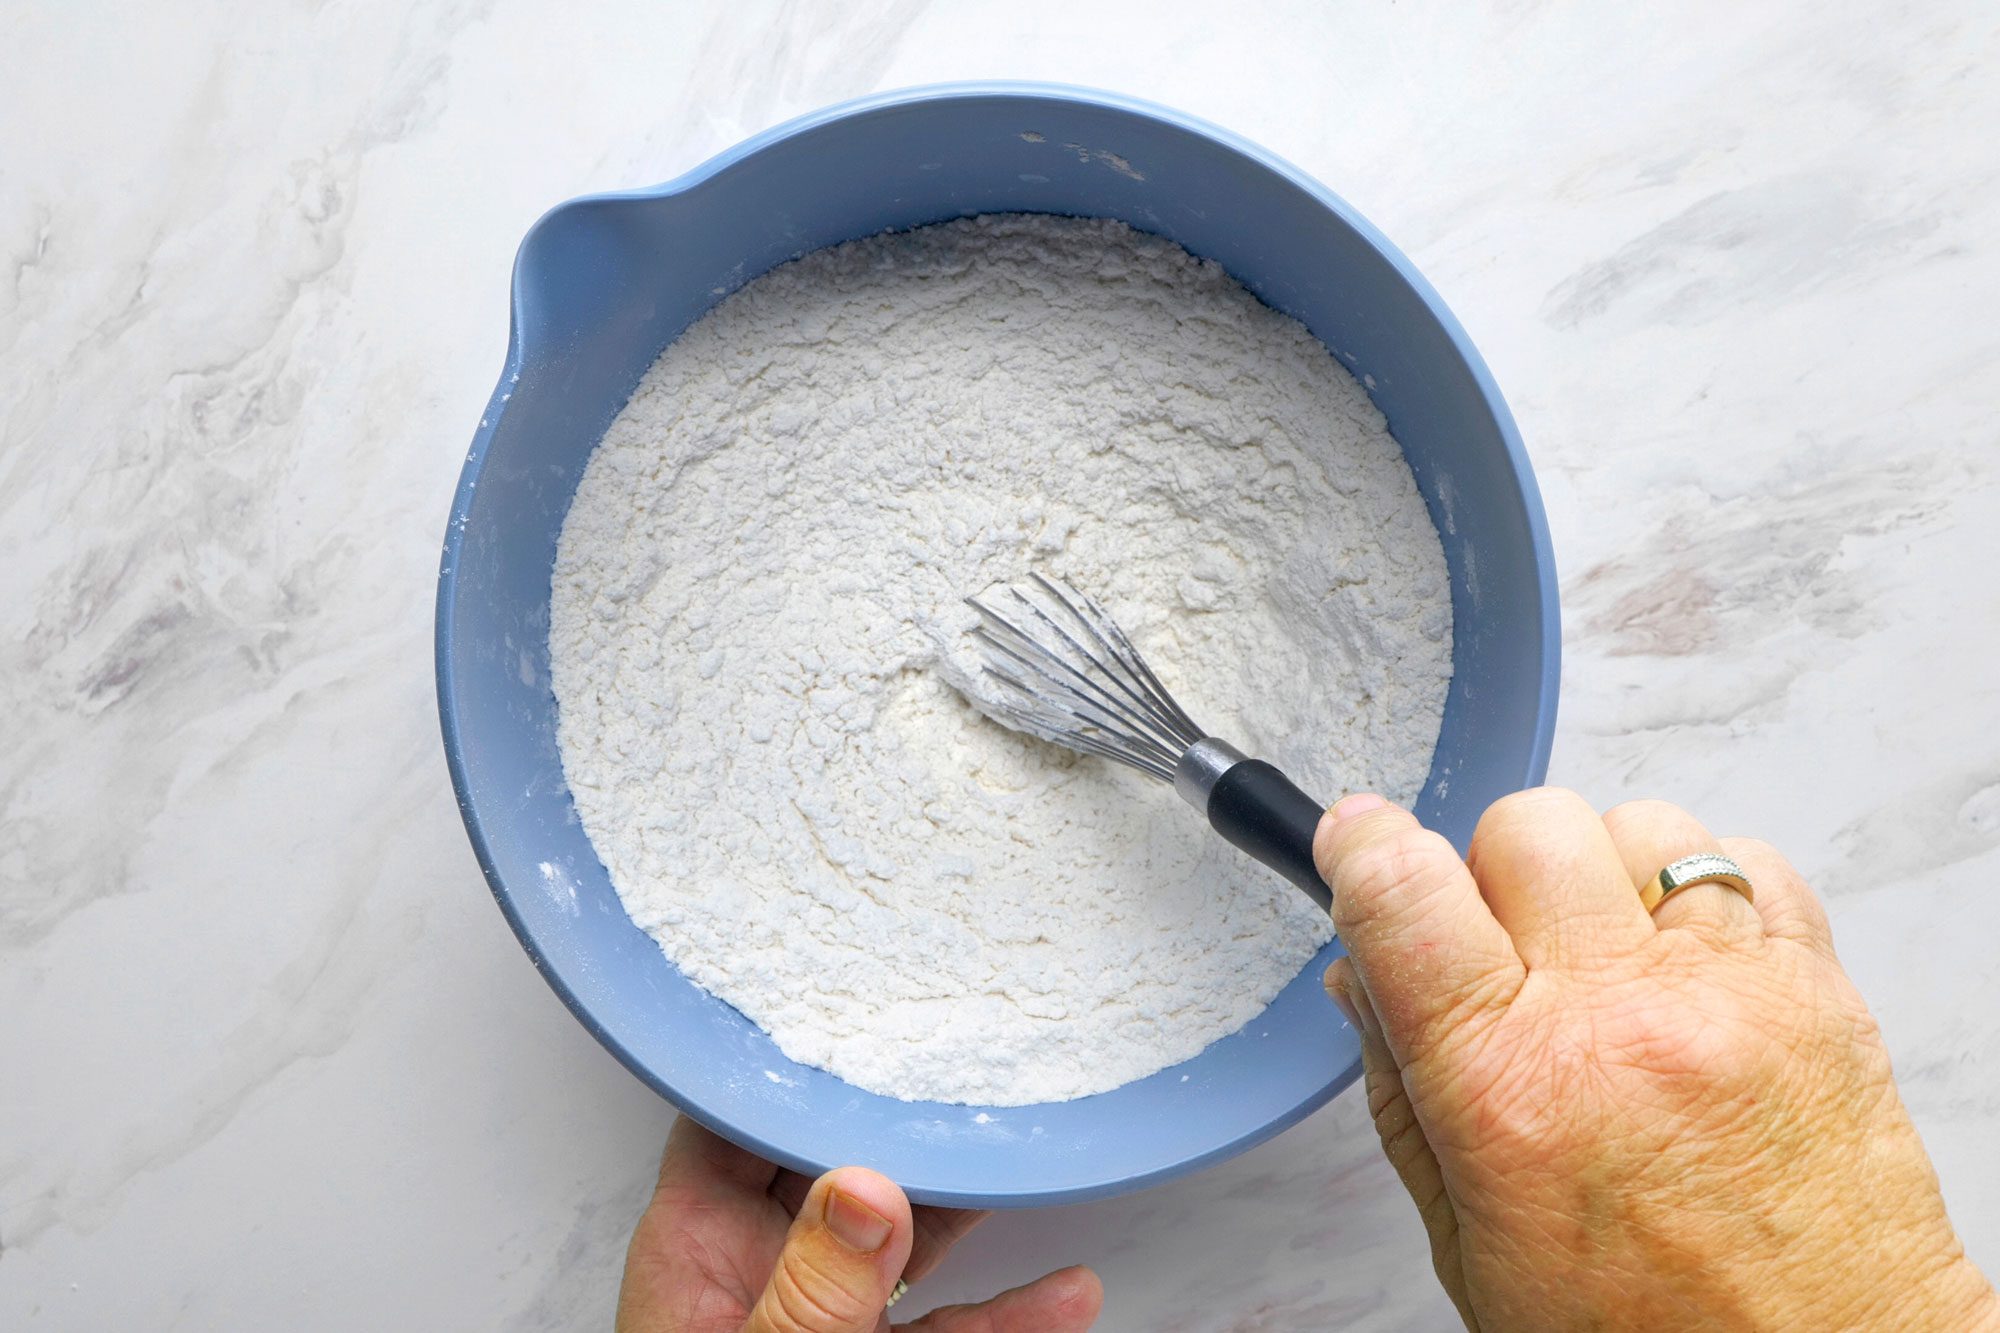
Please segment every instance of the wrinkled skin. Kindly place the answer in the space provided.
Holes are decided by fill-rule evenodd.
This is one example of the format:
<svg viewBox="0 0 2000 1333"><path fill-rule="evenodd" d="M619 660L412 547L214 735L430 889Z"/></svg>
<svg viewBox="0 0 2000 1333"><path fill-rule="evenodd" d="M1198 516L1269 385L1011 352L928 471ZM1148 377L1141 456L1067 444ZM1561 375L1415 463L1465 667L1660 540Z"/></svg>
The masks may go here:
<svg viewBox="0 0 2000 1333"><path fill-rule="evenodd" d="M1335 922L1351 955L1328 970L1327 987L1363 1031L1366 1094L1385 1149L1426 1223L1437 1271L1470 1329L1826 1329L1969 1330L2000 1328L2000 1305L1964 1253L1946 1216L1935 1175L1895 1087L1877 1026L1836 959L1824 911L1780 854L1760 842L1715 839L1684 811L1655 801L1621 806L1601 818L1574 793L1544 789L1504 799L1485 814L1466 858L1377 796L1348 797L1322 821L1315 854L1335 894ZM1681 889L1648 916L1635 889L1678 857L1721 849L1746 868L1755 900L1712 882Z"/></svg>
<svg viewBox="0 0 2000 1333"><path fill-rule="evenodd" d="M1715 839L1685 811L1654 801L1620 806L1601 818L1573 793L1542 789L1501 800L1482 819L1466 859L1379 796L1350 796L1322 821L1315 850L1350 957L1329 968L1326 986L1362 1032L1368 1102L1387 1154L1424 1218L1438 1274L1471 1330L1894 1330L1947 1333L2000 1330L2000 1298L1965 1257L1944 1210L1935 1175L1894 1086L1879 1030L1836 959L1825 914L1811 891L1778 852L1753 840ZM669 1141L658 1188L632 1239L617 1323L621 1333L889 1333L883 1304L899 1273L920 1279L982 1215L911 1207L891 1181L848 1167L808 1183L682 1120ZM976 1306L945 1308L903 1328L931 1333L1066 1333L1091 1327L1103 1295L1088 1269L1065 1269ZM1683 888L1648 916L1636 891L1667 862L1717 849L1739 861L1755 886L1754 901L1715 883Z"/></svg>

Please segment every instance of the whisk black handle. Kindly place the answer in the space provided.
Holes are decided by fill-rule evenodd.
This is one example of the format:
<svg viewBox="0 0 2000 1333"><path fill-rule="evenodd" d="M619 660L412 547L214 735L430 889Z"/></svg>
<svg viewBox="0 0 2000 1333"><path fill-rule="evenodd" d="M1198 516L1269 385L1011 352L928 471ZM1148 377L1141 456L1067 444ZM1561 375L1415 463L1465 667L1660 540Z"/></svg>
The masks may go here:
<svg viewBox="0 0 2000 1333"><path fill-rule="evenodd" d="M1304 890L1324 910L1331 910L1332 892L1318 871L1313 858L1313 841L1324 807L1287 778L1278 768L1262 760L1246 759L1228 766L1216 779L1207 799L1206 814L1211 825L1223 838Z"/></svg>

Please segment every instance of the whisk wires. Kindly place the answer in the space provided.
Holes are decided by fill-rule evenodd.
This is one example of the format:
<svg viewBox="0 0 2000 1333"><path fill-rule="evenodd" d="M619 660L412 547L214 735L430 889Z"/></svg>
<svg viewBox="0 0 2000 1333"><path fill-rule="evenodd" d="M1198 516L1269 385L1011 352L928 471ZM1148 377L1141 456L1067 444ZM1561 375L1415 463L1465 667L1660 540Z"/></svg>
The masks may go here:
<svg viewBox="0 0 2000 1333"><path fill-rule="evenodd" d="M1118 626L1096 600L1063 583L1033 573L1031 586L1008 587L990 603L971 596L964 600L982 619L971 635L986 654L985 672L1009 691L999 709L1016 728L1071 749L1112 759L1170 783L1182 754L1206 735L1177 703Z"/></svg>

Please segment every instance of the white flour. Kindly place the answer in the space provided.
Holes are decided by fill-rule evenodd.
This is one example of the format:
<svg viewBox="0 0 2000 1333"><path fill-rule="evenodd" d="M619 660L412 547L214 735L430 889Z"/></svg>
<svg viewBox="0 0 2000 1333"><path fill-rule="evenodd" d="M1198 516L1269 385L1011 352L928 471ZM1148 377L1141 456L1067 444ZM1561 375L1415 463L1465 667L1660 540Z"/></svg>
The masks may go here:
<svg viewBox="0 0 2000 1333"><path fill-rule="evenodd" d="M687 975L767 1029L787 1055L889 1096L999 1105L1066 1099L1112 1088L1192 1056L1254 1017L1330 935L1305 896L1224 844L1163 785L1004 730L960 697L965 595L1040 568L1099 596L1196 719L1328 799L1361 787L1412 799L1426 778L1450 675L1451 625L1443 552L1397 447L1362 390L1300 325L1265 308L1215 266L1115 223L992 215L838 246L787 265L744 288L685 333L649 372L589 463L566 521L554 572L551 637L561 753L582 821L632 917Z"/></svg>

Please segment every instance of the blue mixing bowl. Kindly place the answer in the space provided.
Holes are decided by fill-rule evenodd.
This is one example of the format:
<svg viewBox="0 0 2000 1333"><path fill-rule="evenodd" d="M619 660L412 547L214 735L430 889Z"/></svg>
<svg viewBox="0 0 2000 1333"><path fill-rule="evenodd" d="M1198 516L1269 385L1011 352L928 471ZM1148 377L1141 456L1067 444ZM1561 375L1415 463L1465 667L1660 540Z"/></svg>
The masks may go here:
<svg viewBox="0 0 2000 1333"><path fill-rule="evenodd" d="M785 260L840 241L977 213L1022 211L1117 218L1218 262L1270 305L1299 319L1366 384L1404 450L1444 542L1456 615L1455 672L1432 772L1416 812L1462 847L1489 801L1544 777L1558 689L1558 601L1551 550L1538 492L1507 407L1459 324L1407 260L1348 205L1292 167L1237 137L1169 110L1102 93L1036 84L933 87L870 98L810 115L750 140L665 186L566 202L535 224L517 255L506 369L471 444L444 541L436 625L436 670L445 749L468 832L497 901L537 967L582 1022L629 1068L687 1114L742 1145L804 1173L856 1162L885 1171L921 1203L1017 1207L1102 1197L1157 1183L1231 1156L1304 1118L1357 1076L1359 1043L1319 988L1330 945L1252 1023L1187 1062L1113 1091L1065 1103L999 1108L894 1101L788 1060L761 1030L683 977L626 915L576 817L558 757L547 648L551 569L560 527L588 455L644 371L681 331L730 292Z"/></svg>

